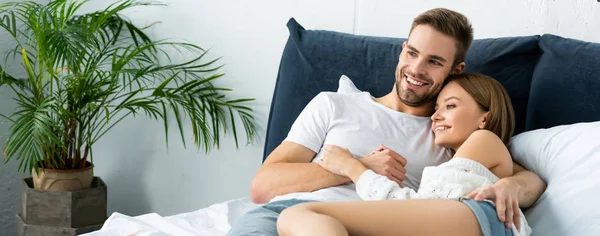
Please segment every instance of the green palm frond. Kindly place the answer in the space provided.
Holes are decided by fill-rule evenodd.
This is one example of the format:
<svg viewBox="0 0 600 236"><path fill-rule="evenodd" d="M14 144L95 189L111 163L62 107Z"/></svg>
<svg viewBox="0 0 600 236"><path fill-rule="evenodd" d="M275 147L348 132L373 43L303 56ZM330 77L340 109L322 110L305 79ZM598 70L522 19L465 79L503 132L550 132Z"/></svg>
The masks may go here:
<svg viewBox="0 0 600 236"><path fill-rule="evenodd" d="M237 123L243 125L247 142L251 142L257 133L252 110L247 104L254 99L230 99L227 94L232 90L214 86L213 82L221 77L219 59L207 59L208 51L193 44L150 39L143 30L121 15L121 11L136 7L160 5L136 0L121 0L100 11L78 15L78 11L87 1L56 0L44 5L29 1L5 3L0 4L0 27L9 33L17 45L6 57L6 61L20 61L28 78L18 79L8 74L0 66L0 86L8 86L15 92L18 108L10 114L1 116L12 122L4 152L7 158L15 157L21 162L20 170L26 171L39 166L48 168L69 169L82 168L91 156L92 146L121 121L128 116L145 115L162 122L168 135L170 119L174 121L185 146L188 126L195 146L208 152L214 147L219 147L222 135L231 130L237 147L239 143Z"/></svg>
<svg viewBox="0 0 600 236"><path fill-rule="evenodd" d="M56 101L51 98L40 101L36 101L26 97L19 97L17 100L18 109L12 114L15 116L13 125L11 127L11 134L6 143L4 154L9 161L12 156L25 157L30 158L20 158L19 171L26 171L40 161L45 160L49 160L49 167L59 167L58 162L62 159L54 158L48 158L55 154L58 155L65 150L63 145L56 133L60 128L49 114L56 112Z"/></svg>

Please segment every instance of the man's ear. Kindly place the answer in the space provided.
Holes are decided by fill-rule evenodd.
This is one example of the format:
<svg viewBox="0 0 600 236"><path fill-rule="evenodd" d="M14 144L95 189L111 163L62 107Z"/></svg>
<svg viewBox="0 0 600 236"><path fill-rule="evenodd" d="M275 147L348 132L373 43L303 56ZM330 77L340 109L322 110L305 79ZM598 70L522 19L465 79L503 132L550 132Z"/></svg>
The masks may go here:
<svg viewBox="0 0 600 236"><path fill-rule="evenodd" d="M453 68L451 73L453 74L457 74L462 73L466 65L466 63L464 62L462 62L460 63Z"/></svg>
<svg viewBox="0 0 600 236"><path fill-rule="evenodd" d="M484 129L486 125L487 119L488 121L487 117L488 119L489 112L487 112L483 114L482 117L482 118L479 125L479 129Z"/></svg>
<svg viewBox="0 0 600 236"><path fill-rule="evenodd" d="M405 48L407 45L407 41L404 41L402 44L402 49L398 56L400 58L401 58Z"/></svg>

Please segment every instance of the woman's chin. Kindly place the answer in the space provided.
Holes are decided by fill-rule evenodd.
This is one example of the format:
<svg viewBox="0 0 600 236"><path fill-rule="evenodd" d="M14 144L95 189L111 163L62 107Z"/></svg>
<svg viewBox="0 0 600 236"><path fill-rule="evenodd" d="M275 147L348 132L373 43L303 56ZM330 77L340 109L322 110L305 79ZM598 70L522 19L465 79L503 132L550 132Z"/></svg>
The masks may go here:
<svg viewBox="0 0 600 236"><path fill-rule="evenodd" d="M444 140L440 138L439 140L437 137L434 141L435 144L441 147L446 148L451 148L452 145Z"/></svg>

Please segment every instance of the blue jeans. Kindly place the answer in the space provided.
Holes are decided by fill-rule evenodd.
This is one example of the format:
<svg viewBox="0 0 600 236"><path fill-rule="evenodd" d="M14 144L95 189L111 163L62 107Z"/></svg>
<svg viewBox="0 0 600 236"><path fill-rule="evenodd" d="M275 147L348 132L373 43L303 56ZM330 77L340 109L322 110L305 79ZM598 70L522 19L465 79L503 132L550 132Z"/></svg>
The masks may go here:
<svg viewBox="0 0 600 236"><path fill-rule="evenodd" d="M279 216L282 211L292 206L302 203L315 201L292 199L290 200L285 200L272 202L252 210L241 216L235 221L227 235L232 236L250 235L273 236L278 235L276 223ZM499 221L496 210L494 205L486 201L478 202L471 199L461 198L459 200L468 206L474 213L479 223L484 236L513 236L512 230L505 228L503 223Z"/></svg>
<svg viewBox="0 0 600 236"><path fill-rule="evenodd" d="M465 198L459 198L458 200L466 204L474 213L478 221L484 236L513 236L512 228L507 229L502 222L498 219L497 212L495 206L491 203L487 201L478 202L474 200Z"/></svg>
<svg viewBox="0 0 600 236"><path fill-rule="evenodd" d="M282 211L290 207L301 203L310 202L315 202L306 200L291 199L289 200L275 201L252 210L240 216L233 224L227 235L230 236L251 236L255 235L266 236L276 236L278 235L276 223L279 216Z"/></svg>

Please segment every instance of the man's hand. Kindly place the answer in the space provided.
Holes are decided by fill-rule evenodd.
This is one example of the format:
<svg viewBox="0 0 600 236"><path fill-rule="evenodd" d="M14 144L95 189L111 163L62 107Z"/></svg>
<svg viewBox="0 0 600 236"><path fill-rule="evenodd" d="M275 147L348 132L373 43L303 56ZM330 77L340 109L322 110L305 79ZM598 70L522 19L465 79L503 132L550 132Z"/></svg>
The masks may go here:
<svg viewBox="0 0 600 236"><path fill-rule="evenodd" d="M496 208L500 221L504 222L506 228L510 228L513 222L519 232L520 230L520 221L521 223L519 207L519 193L520 189L518 184L513 184L505 179L501 179L494 184L478 190L476 190L465 196L480 202L486 199L491 200L495 202Z"/></svg>
<svg viewBox="0 0 600 236"><path fill-rule="evenodd" d="M405 175L406 173L405 167L407 160L403 157L394 151L382 145L381 145L379 149L369 155L369 156L359 159L359 161L369 169L373 170L375 173L386 176L391 180L394 181L400 185L400 187L403 187L402 182L406 177Z"/></svg>

